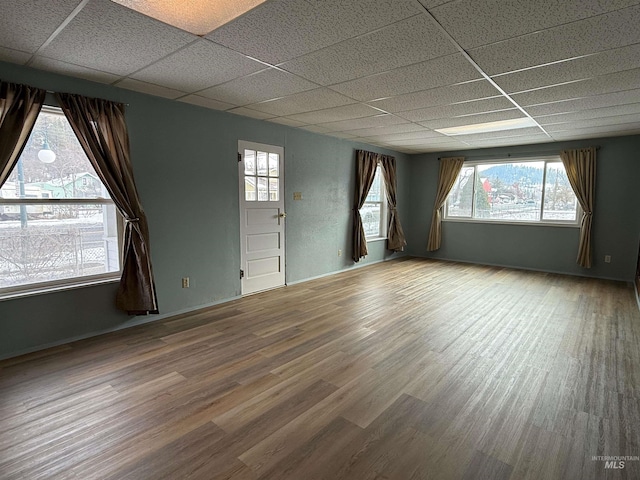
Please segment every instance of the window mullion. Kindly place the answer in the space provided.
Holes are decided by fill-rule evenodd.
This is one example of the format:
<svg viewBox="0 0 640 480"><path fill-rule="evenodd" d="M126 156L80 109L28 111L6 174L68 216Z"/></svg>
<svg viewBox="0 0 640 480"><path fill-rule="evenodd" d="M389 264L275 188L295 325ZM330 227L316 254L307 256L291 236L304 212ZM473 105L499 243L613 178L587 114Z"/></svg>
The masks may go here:
<svg viewBox="0 0 640 480"><path fill-rule="evenodd" d="M546 181L547 167L548 163L545 159L544 163L543 174L542 192L541 197L541 201L539 217L539 221L543 221L544 217L544 210L546 191Z"/></svg>
<svg viewBox="0 0 640 480"><path fill-rule="evenodd" d="M471 181L472 179L472 188L471 217L473 219L475 218L476 204L476 187L477 165L475 165L473 175Z"/></svg>

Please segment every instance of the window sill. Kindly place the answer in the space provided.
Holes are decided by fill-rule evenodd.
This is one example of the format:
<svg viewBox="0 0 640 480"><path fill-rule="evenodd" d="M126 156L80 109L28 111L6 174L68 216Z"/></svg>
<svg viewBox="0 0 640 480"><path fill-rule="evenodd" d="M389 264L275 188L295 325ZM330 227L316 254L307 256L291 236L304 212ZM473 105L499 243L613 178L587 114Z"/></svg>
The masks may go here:
<svg viewBox="0 0 640 480"><path fill-rule="evenodd" d="M385 241L387 240L387 237L370 237L365 239L368 244L370 242Z"/></svg>
<svg viewBox="0 0 640 480"><path fill-rule="evenodd" d="M442 222L445 222L475 224L482 224L486 225L488 224L507 225L530 226L558 227L567 228L580 228L580 223L572 223L550 222L515 221L489 220L470 219L460 218L444 218Z"/></svg>
<svg viewBox="0 0 640 480"><path fill-rule="evenodd" d="M25 289L3 292L5 293L0 292L0 301L10 300L64 291L88 287L119 282L121 273L119 271L116 276L111 276L98 279L88 280L82 280L69 283L30 288L26 287Z"/></svg>

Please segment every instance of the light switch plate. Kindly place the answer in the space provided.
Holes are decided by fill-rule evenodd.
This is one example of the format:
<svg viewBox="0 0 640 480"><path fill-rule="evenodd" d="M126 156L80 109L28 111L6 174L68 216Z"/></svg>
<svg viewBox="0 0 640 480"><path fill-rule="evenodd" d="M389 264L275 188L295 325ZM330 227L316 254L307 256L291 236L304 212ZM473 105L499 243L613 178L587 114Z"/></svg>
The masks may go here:
<svg viewBox="0 0 640 480"><path fill-rule="evenodd" d="M300 192L294 192L293 195L293 199L296 200L302 200L302 193Z"/></svg>

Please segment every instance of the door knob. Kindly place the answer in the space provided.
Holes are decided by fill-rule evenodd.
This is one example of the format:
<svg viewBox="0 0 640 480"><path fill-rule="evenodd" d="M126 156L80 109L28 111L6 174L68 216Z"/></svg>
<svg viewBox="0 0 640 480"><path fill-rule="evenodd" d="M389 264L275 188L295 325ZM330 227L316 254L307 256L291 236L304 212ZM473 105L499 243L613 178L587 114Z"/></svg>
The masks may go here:
<svg viewBox="0 0 640 480"><path fill-rule="evenodd" d="M283 212L279 214L280 219L281 218L285 218L286 217L286 213Z"/></svg>

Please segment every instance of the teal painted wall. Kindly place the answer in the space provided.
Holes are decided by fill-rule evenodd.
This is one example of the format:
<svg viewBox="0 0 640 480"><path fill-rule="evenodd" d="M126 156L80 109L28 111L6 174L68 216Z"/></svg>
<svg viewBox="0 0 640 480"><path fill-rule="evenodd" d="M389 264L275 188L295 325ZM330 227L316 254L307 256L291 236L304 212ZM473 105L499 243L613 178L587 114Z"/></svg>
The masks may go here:
<svg viewBox="0 0 640 480"><path fill-rule="evenodd" d="M127 103L127 118L130 134L133 166L142 201L150 221L152 255L162 317L237 297L240 291L238 187L236 153L238 139L283 146L285 150L286 211L286 282L294 283L352 267L350 232L355 165L354 149L363 148L394 155L398 160L399 213L408 238L408 253L413 255L632 281L635 269L640 228L640 160L640 136L624 137L540 145L409 156L310 132L153 97L121 89L0 62L0 79L25 83L52 90L78 93ZM602 146L598 154L596 205L594 220L594 267L588 271L575 265L579 230L572 228L444 222L442 248L437 252L426 252L426 243L437 180L439 156L459 155L502 158L520 153L582 147L594 144ZM130 317L114 309L115 283L10 300L0 301L0 358L153 319L159 317ZM370 254L360 265L391 258L382 241L369 244ZM180 278L190 276L191 288L181 289ZM294 191L303 193L302 201L292 201ZM612 255L612 264L603 263L604 254Z"/></svg>
<svg viewBox="0 0 640 480"><path fill-rule="evenodd" d="M126 113L130 136L132 161L140 195L149 220L152 256L162 317L237 297L240 293L239 204L238 198L237 141L244 140L283 146L285 151L286 212L286 280L292 283L353 267L351 253L350 230L355 168L355 149L362 148L396 156L398 165L399 212L402 222L407 223L409 158L403 154L271 123L225 113L10 64L0 63L0 76L3 80L28 84L54 91L70 92L128 103ZM108 284L16 299L0 301L0 358L72 339L127 326L157 317L130 317L113 308L116 284ZM385 251L384 242L370 243L370 255L358 265L398 256ZM190 276L191 288L181 289L181 279ZM293 201L293 191L303 193L303 201ZM338 248L344 254L338 258Z"/></svg>
<svg viewBox="0 0 640 480"><path fill-rule="evenodd" d="M489 264L629 281L633 280L637 260L640 225L640 136L620 137L524 146L417 155L411 157L410 204L408 230L409 253L413 255L485 264ZM461 155L470 159L487 160L494 158L516 157L531 152L543 152L547 154L567 148L580 148L593 145L600 145L597 157L596 190L592 238L593 246L593 265L591 269L584 269L576 264L579 233L578 228L451 222L443 222L443 240L441 249L435 252L427 252L426 247L438 177L438 158ZM612 255L611 264L604 263L604 255Z"/></svg>

